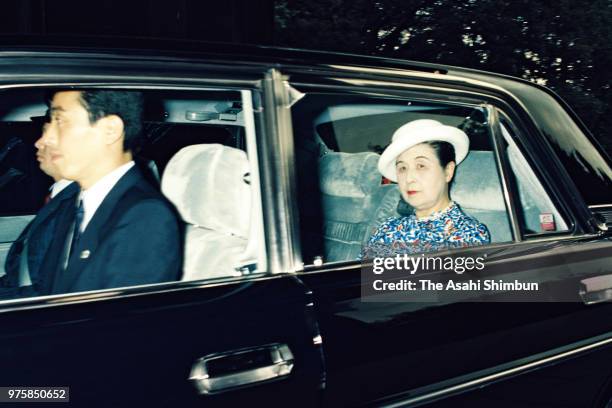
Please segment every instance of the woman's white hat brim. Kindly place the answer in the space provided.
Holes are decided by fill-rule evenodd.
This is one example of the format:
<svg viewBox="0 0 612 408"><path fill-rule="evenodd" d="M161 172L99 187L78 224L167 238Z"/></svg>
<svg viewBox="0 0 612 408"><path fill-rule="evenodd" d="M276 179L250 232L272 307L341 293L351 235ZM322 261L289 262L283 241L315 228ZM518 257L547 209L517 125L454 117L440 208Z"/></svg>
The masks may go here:
<svg viewBox="0 0 612 408"><path fill-rule="evenodd" d="M392 137L392 142L383 152L378 162L378 169L384 177L392 181L397 182L396 169L396 158L408 149L421 143L433 141L442 141L450 143L454 147L455 153L455 163L458 165L467 156L469 149L469 140L466 134L460 129L450 126L444 125L437 121L429 119L419 119L408 123L402 126L395 131Z"/></svg>

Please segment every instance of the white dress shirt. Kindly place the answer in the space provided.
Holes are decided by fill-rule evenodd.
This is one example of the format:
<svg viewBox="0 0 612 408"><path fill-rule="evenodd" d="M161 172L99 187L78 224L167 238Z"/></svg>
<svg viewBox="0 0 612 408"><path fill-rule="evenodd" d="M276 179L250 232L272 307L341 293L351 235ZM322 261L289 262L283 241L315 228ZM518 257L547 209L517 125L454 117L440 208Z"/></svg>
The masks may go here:
<svg viewBox="0 0 612 408"><path fill-rule="evenodd" d="M135 165L134 161L130 161L109 173L99 180L92 186L86 190L81 191L79 198L82 200L84 214L83 215L83 220L80 227L80 231L83 232L99 207L104 199L120 179L126 173Z"/></svg>
<svg viewBox="0 0 612 408"><path fill-rule="evenodd" d="M50 191L50 198L53 198L58 194L65 188L73 182L72 180L60 179L60 180L56 182L51 186Z"/></svg>

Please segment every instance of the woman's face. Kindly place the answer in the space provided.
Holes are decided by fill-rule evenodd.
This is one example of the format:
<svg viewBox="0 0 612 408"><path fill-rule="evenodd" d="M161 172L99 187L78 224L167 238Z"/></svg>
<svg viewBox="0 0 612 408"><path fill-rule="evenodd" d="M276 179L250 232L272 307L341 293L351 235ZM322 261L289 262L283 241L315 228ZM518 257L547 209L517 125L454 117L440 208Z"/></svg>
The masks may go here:
<svg viewBox="0 0 612 408"><path fill-rule="evenodd" d="M451 161L444 169L441 165L434 149L426 143L422 143L408 149L398 156L396 160L396 171L399 189L404 200L410 204L415 210L415 214L419 217L424 217L447 207L449 203L448 185L454 173L455 163Z"/></svg>

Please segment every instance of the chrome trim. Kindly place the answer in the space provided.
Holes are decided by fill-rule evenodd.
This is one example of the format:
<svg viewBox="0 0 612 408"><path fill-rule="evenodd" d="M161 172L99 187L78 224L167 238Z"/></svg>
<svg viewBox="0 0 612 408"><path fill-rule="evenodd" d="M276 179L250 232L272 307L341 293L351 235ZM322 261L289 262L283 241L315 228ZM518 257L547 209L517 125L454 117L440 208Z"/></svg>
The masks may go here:
<svg viewBox="0 0 612 408"><path fill-rule="evenodd" d="M247 154L249 159L249 163L252 192L251 215L251 222L249 236L249 240L245 252L249 252L249 248L253 245L257 245L257 271L267 271L267 255L265 241L265 232L262 207L262 185L260 180L259 167L259 159L257 149L257 135L255 123L255 114L253 105L254 99L253 91L247 90L240 90L243 105L244 117L244 127L246 136L247 148ZM249 262L249 259L243 259L243 261Z"/></svg>
<svg viewBox="0 0 612 408"><path fill-rule="evenodd" d="M351 270L372 265L371 261L366 262L357 260L346 260L344 261L337 261L326 263L320 266L316 266L312 264L307 264L304 271L300 272L307 274L329 273L338 271ZM600 236L596 234L586 234L578 235L560 234L555 236L532 238L521 241L522 244L531 244L551 242L579 241L585 239L598 239ZM455 251L462 251L477 248L490 250L494 250L515 245L518 243L510 240L506 242L498 242L479 247L472 247L456 249ZM432 252L431 255L436 254L436 252Z"/></svg>
<svg viewBox="0 0 612 408"><path fill-rule="evenodd" d="M352 80L374 85L382 85L385 83L396 81L400 79L397 74L401 73L401 79L426 79L441 82L451 82L455 84L466 84L480 88L487 89L513 96L508 90L492 83L465 77L457 76L450 74L427 73L407 70L409 71L401 70L403 71L387 72L387 75L394 76L397 78L385 78L385 81L370 79L364 79ZM346 78L335 77L336 80L346 80ZM385 74L383 73L374 73L377 74ZM338 68L334 66L331 68Z"/></svg>
<svg viewBox="0 0 612 408"><path fill-rule="evenodd" d="M580 281L580 286L579 295L582 299L584 304L589 305L612 301L612 274L606 274L604 275L596 276L584 279Z"/></svg>
<svg viewBox="0 0 612 408"><path fill-rule="evenodd" d="M188 379L192 382L200 394L209 395L221 393L248 386L258 385L263 382L281 379L290 375L294 366L294 357L288 345L276 343L263 346L241 349L228 352L210 354L197 360L193 365ZM209 372L209 365L215 361L227 359L232 360L249 353L269 353L270 364L264 366L242 370L236 370L221 374L213 375Z"/></svg>
<svg viewBox="0 0 612 408"><path fill-rule="evenodd" d="M335 70L340 70L356 74L361 74L365 73L377 75L386 75L384 76L395 75L404 77L423 76L429 78L435 78L446 77L448 74L439 72L440 71L448 72L448 68L439 67L438 69L431 67L431 71L412 69L414 68L376 68L364 66L339 65L333 64L328 64L327 66Z"/></svg>
<svg viewBox="0 0 612 408"><path fill-rule="evenodd" d="M205 288L227 286L238 283L249 283L282 278L289 274L279 274L273 275L265 273L213 279L205 279L190 281L179 281L109 289L87 292L80 292L15 299L4 300L0 301L0 314L14 312L52 307L57 307L94 302L116 300L119 295L121 299L127 298L154 295L165 293L190 290L197 290Z"/></svg>
<svg viewBox="0 0 612 408"><path fill-rule="evenodd" d="M390 81L393 79L424 79L436 81L452 82L456 84L465 84L504 93L513 97L515 97L511 92L504 88L489 82L455 74L457 69L461 70L464 68L450 66L435 68L437 67L431 67L432 72L424 71L420 71L408 68L373 68L357 66L333 65L329 64L330 68L358 74L366 73L378 76L379 75L389 76L397 78L384 78ZM476 74L496 76L496 74L481 72L477 72ZM515 78L506 77L503 79L512 79L517 83L523 83ZM372 82L377 81L369 79ZM445 73L439 72L444 70Z"/></svg>
<svg viewBox="0 0 612 408"><path fill-rule="evenodd" d="M330 78L334 80L342 83L349 87L374 87L374 89L382 87L386 87L384 95L388 95L394 91L401 91L405 92L416 91L416 92L431 91L448 95L452 94L457 95L463 95L468 94L476 97L480 96L479 100L482 102L482 98L485 97L499 99L492 95L484 94L472 90L449 88L442 86L446 84L441 84L438 86L402 83L394 82L373 81L358 79L360 80L355 80L344 78ZM327 84L325 85L316 85L320 88L337 88L339 87Z"/></svg>
<svg viewBox="0 0 612 408"><path fill-rule="evenodd" d="M612 331L603 335L597 336L568 345L557 348L522 359L500 365L446 381L446 383L457 383L445 388L427 392L432 386L421 387L421 395L414 396L395 402L385 404L381 402L378 406L386 408L414 407L419 406L466 392L478 388L484 387L494 382L500 381L507 377L519 375L531 370L572 357L579 354L612 344ZM419 389L414 389L410 394L419 394ZM468 377L478 377L471 380L465 381Z"/></svg>
<svg viewBox="0 0 612 408"><path fill-rule="evenodd" d="M272 273L295 272L303 269L301 255L297 205L294 199L295 195L296 180L294 164L294 145L290 109L291 99L286 84L286 80L277 69L270 69L266 74L263 83L264 96L263 111L265 119L265 131L260 135L261 161L261 180L264 187L262 196L269 269Z"/></svg>
<svg viewBox="0 0 612 408"><path fill-rule="evenodd" d="M305 265L305 269L299 273L313 274L324 273L329 273L337 271L351 270L372 265L371 261L364 262L363 260L344 260L325 263L321 266L317 266L313 264L309 264ZM599 239L601 235L595 234L570 235L569 233L558 234L560 235L550 236L540 236L535 238L531 238L521 241L522 244L532 244L553 242L578 241L588 239ZM517 242L511 241L505 242L498 242L479 247L481 249L485 248L492 251L517 244ZM457 249L456 251L469 250L475 247ZM429 254L436 254L436 251Z"/></svg>
<svg viewBox="0 0 612 408"><path fill-rule="evenodd" d="M486 109L490 128L492 133L493 146L493 150L496 160L499 174L501 181L504 197L507 209L507 213L510 219L510 224L514 236L515 242L522 242L522 237L514 199L517 195L513 188L508 175L510 167L501 144L503 137L501 133L499 118L496 108L487 103L484 107Z"/></svg>
<svg viewBox="0 0 612 408"><path fill-rule="evenodd" d="M445 87L452 84L438 82L434 84L430 84L426 85L403 82L398 82L397 78L392 78L387 81L374 81L362 79L358 80L352 80L345 78L333 77L329 77L325 79L337 81L339 83L324 83L297 81L292 81L291 84L296 87L313 88L324 90L345 91L349 89L355 93L368 94L372 96L379 96L387 97L401 91L402 95L413 92L424 96L423 101L432 98L431 101L453 103L464 103L478 107L483 103L483 99L495 99L503 102L499 95L482 92L482 89L462 89ZM439 98L435 99L431 97L432 93L445 96L446 98ZM461 96L463 95L471 95L472 99ZM459 102L459 99L467 100L467 102Z"/></svg>
<svg viewBox="0 0 612 408"><path fill-rule="evenodd" d="M17 83L3 84L0 77L0 89L40 88L43 87L86 87L90 88L105 87L111 87L115 89L130 89L137 88L143 90L169 89L202 91L211 90L232 90L237 91L245 89L253 89L258 87L260 80L240 80L222 79L169 77L169 78L146 76L128 76L119 78L102 75L90 75L84 76L82 82L73 82L78 75L58 75L54 76L54 82L28 82L37 80L48 80L48 76L38 75L28 77L27 82ZM196 85L203 83L214 88L203 87ZM66 82L59 82L64 78ZM171 85L166 85L170 82L175 84ZM123 79L120 83L116 81ZM155 81L160 81L159 85Z"/></svg>
<svg viewBox="0 0 612 408"><path fill-rule="evenodd" d="M605 217L600 213L594 213L592 218L591 219L593 223L596 227L601 233L606 233L610 229L607 224L612 224L607 222L606 221Z"/></svg>
<svg viewBox="0 0 612 408"><path fill-rule="evenodd" d="M532 238L530 237L524 240L524 242L535 243L543 242L560 241L578 240L585 239L595 239L600 236L596 234L585 233L578 235L571 235L571 230L566 232L559 232L559 235L551 236L547 236L541 235L537 237Z"/></svg>
<svg viewBox="0 0 612 408"><path fill-rule="evenodd" d="M469 91L462 92L462 94L470 94L470 96L460 95L453 95L452 98L442 98L446 95L439 90L442 90L457 93L456 89L438 88L431 87L423 91L421 85L419 89L391 89L387 87L384 91L368 90L353 87L325 84L325 85L301 82L292 82L293 86L298 86L302 88L312 88L329 92L340 92L347 93L347 91L354 95L361 95L373 98L396 99L394 100L405 101L408 99L412 102L418 102L443 104L473 108L478 108L482 109L483 99L500 99L489 95L476 93ZM412 88L407 84L401 84L405 88ZM398 85L391 82L391 86ZM435 97L431 97L433 92ZM308 89L305 94L308 94Z"/></svg>
<svg viewBox="0 0 612 408"><path fill-rule="evenodd" d="M366 267L371 267L373 261L371 260L348 260L329 262L319 266L311 264L306 265L305 270L300 273L308 274L327 273L331 272L349 270L353 270ZM438 254L445 254L442 256L448 256L451 254L459 254L486 250L494 251L498 249L503 249L509 246L517 244L513 241L508 241L506 242L497 242L483 246L456 248L451 251L447 249L434 252L427 252L415 253L415 256L419 256L423 254L427 256L441 256Z"/></svg>
<svg viewBox="0 0 612 408"><path fill-rule="evenodd" d="M289 102L288 107L291 108L295 103L299 102L302 98L306 96L306 94L299 91L291 86L287 80L283 81L285 87L286 87L289 98Z"/></svg>
<svg viewBox="0 0 612 408"><path fill-rule="evenodd" d="M588 209L592 215L591 219L593 223L600 233L604 234L612 231L612 218L610 218L612 215L612 203L607 205L596 205L588 206Z"/></svg>

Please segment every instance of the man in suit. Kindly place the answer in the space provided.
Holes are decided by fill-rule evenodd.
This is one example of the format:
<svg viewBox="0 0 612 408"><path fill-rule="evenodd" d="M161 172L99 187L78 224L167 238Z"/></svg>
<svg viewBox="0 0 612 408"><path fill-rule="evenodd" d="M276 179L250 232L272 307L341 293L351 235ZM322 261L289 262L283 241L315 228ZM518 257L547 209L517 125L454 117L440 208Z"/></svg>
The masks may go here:
<svg viewBox="0 0 612 408"><path fill-rule="evenodd" d="M37 295L37 289L40 276L40 266L47 252L52 241L57 218L53 217L64 200L74 200L79 190L78 185L69 180L62 179L56 167L51 161L49 150L42 142L42 136L34 143L37 150L37 159L43 172L53 178L54 182L49 191L48 201L40 210L32 221L27 225L18 238L11 246L5 262L5 275L0 278L0 297L7 298L33 296ZM48 124L46 122L43 126L43 134Z"/></svg>
<svg viewBox="0 0 612 408"><path fill-rule="evenodd" d="M177 280L180 275L182 257L179 223L173 207L157 190L149 184L134 164L132 151L138 146L141 131L143 98L141 93L132 91L86 90L80 91L66 90L56 92L51 101L49 127L43 135L43 142L50 153L51 160L63 178L76 181L81 189L76 200L64 200L59 205L55 238L44 261L39 290L41 294L57 294L156 283Z"/></svg>

